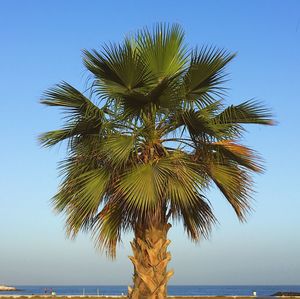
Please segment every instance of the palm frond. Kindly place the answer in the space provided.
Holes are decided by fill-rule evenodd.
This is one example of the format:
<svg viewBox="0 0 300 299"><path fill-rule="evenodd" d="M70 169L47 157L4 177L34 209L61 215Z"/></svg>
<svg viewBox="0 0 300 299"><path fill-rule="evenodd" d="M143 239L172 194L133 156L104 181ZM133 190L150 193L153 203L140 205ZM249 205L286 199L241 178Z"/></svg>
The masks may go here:
<svg viewBox="0 0 300 299"><path fill-rule="evenodd" d="M83 61L87 69L96 77L95 87L96 85L101 93L105 93L108 97L115 98L134 92L142 94L145 88L148 88L148 85L152 83L151 75L142 61L136 49L134 49L130 41L131 40L126 40L122 45L113 44L105 46L101 52L94 50L92 52L85 50L83 52L84 56Z"/></svg>
<svg viewBox="0 0 300 299"><path fill-rule="evenodd" d="M139 52L150 72L156 77L158 82L165 78L174 76L184 70L187 60L187 49L184 43L184 33L182 29L179 25L168 26L164 24L156 25L152 33L147 29L139 31L136 38Z"/></svg>
<svg viewBox="0 0 300 299"><path fill-rule="evenodd" d="M225 90L223 83L226 81L226 74L224 73L224 69L229 62L236 56L224 50L211 47L203 47L199 50L192 51L190 65L184 79L185 93L187 102L211 103L215 101L214 96L219 96L223 94Z"/></svg>
<svg viewBox="0 0 300 299"><path fill-rule="evenodd" d="M230 163L211 163L208 167L208 174L213 181L234 209L237 216L241 221L246 221L246 216L251 210L251 200L252 184L252 180L248 173L244 170L240 169L236 164Z"/></svg>
<svg viewBox="0 0 300 299"><path fill-rule="evenodd" d="M212 227L216 224L217 221L210 206L202 195L197 195L194 203L188 208L181 205L181 201L179 201L178 211L180 211L178 215L174 213L174 218L182 218L183 223L185 230L192 241L199 241L201 237L208 238L210 235Z"/></svg>
<svg viewBox="0 0 300 299"><path fill-rule="evenodd" d="M96 169L83 173L77 177L69 177L63 182L59 191L53 198L53 204L56 211L66 213L66 224L67 234L73 237L77 235L80 230L85 228L87 223L97 212L107 188L110 180L110 174L103 169Z"/></svg>
<svg viewBox="0 0 300 299"><path fill-rule="evenodd" d="M269 109L265 107L261 102L250 100L238 105L232 105L228 107L218 115L216 116L216 120L222 124L234 124L238 123L243 124L251 124L274 125L274 121L271 119L272 115Z"/></svg>
<svg viewBox="0 0 300 299"><path fill-rule="evenodd" d="M214 116L210 114L204 109L198 110L190 109L186 109L181 111L177 111L176 118L176 126L178 127L184 125L188 132L191 138L194 142L198 141L202 141L206 142L208 141L221 139L227 137L225 138L233 137L232 132L227 126L214 121Z"/></svg>
<svg viewBox="0 0 300 299"><path fill-rule="evenodd" d="M122 234L142 226L146 228L161 222L166 223L170 216L173 221L181 221L189 237L195 241L208 236L216 220L209 202L203 194L213 182L233 207L239 219L244 221L251 208L252 175L263 171L261 160L256 152L245 146L238 144L246 124L257 124L270 125L274 123L269 109L259 102L252 100L225 108L223 96L226 90L224 83L227 79L226 68L235 55L225 50L207 46L191 51L185 46L183 29L177 25L170 26L162 24L152 30L144 29L122 43L105 45L101 50L83 51L83 63L91 74L90 99L67 82L63 82L46 91L41 101L45 105L60 108L64 115L62 125L59 129L42 134L38 139L43 146L50 147L65 140L67 141L67 158L58 166L63 180L52 202L55 210L66 216L66 229L69 236L75 237L79 231L92 231L97 248L107 250L109 257L115 257L117 245L122 240ZM91 99L96 99L96 105Z"/></svg>
<svg viewBox="0 0 300 299"><path fill-rule="evenodd" d="M105 250L108 257L115 259L116 257L116 251L117 245L121 240L122 229L126 231L128 229L128 225L129 221L126 218L126 210L121 198L113 197L94 218L90 225L90 227L93 233L93 237L96 245L101 251Z"/></svg>
<svg viewBox="0 0 300 299"><path fill-rule="evenodd" d="M161 178L155 170L154 166L150 164L142 164L134 167L123 174L118 184L118 190L122 195L127 204L127 208L131 210L133 214L134 213L138 213L144 215L148 212L154 209L160 198L161 185Z"/></svg>
<svg viewBox="0 0 300 299"><path fill-rule="evenodd" d="M103 153L103 157L109 159L109 163L114 167L118 168L124 166L127 164L130 157L134 152L134 140L133 136L124 135L116 134L111 134L104 140L103 145L101 151Z"/></svg>
<svg viewBox="0 0 300 299"><path fill-rule="evenodd" d="M55 106L60 107L64 110L62 111L71 113L71 115L76 114L82 116L92 111L97 112L102 115L102 111L87 98L83 94L68 83L63 81L62 83L58 84L53 88L50 89L45 92L43 97L40 102L43 104L50 106Z"/></svg>
<svg viewBox="0 0 300 299"><path fill-rule="evenodd" d="M262 161L260 157L256 152L249 148L236 143L230 140L223 140L209 145L206 149L208 151L213 151L221 156L221 159L229 160L235 162L236 164L246 168L254 172L261 173L263 169Z"/></svg>
<svg viewBox="0 0 300 299"><path fill-rule="evenodd" d="M99 134L99 132L104 120L104 113L103 109L99 108L95 105L79 91L67 83L64 82L47 91L40 103L50 106L56 106L62 108L67 115L65 119L65 126L61 129L44 133L39 136L39 141L43 146L50 147L64 140L80 135Z"/></svg>

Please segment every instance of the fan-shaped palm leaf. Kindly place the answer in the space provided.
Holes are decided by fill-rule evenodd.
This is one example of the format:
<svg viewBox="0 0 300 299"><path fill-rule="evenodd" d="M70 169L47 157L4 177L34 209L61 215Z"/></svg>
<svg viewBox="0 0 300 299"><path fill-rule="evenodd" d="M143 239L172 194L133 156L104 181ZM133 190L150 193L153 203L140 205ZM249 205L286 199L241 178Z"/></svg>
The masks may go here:
<svg viewBox="0 0 300 299"><path fill-rule="evenodd" d="M135 287L129 295L131 299L142 298L164 298L166 294L166 283L172 273L165 271L171 254L167 253L169 220L181 222L188 236L196 242L201 236L208 237L216 219L208 200L204 195L207 188L214 183L232 206L240 220L244 221L251 207L252 174L261 172L263 168L259 156L249 148L238 144L246 124L273 125L271 112L260 103L252 100L238 105L225 106L223 98L225 92L226 66L236 56L224 50L211 47L203 47L198 50L189 50L185 45L183 32L180 26L159 25L152 31L145 29L121 43L106 45L101 50L83 51L83 62L90 74L90 91L97 104L69 84L64 82L47 91L41 101L44 105L62 108L64 115L64 124L60 129L42 134L39 139L43 146L51 147L67 139L67 157L60 165L62 182L53 202L55 210L66 215L66 232L73 237L80 231L92 231L96 246L105 250L111 257L115 257L117 245L126 231L134 231L135 237L132 246L135 255L131 258L135 268L134 281Z"/></svg>

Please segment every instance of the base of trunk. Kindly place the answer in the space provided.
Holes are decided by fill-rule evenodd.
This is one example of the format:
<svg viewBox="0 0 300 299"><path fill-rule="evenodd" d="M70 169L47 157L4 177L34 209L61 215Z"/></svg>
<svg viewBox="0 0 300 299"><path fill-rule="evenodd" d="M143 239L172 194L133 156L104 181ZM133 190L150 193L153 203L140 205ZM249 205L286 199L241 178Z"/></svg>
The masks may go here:
<svg viewBox="0 0 300 299"><path fill-rule="evenodd" d="M158 227L153 227L143 230L136 231L135 238L131 244L134 256L129 257L134 265L134 277L133 275L134 288L128 287L128 298L133 299L165 299L167 295L167 282L173 274L173 271L167 271L167 265L171 258L171 254L167 252L167 248L171 241L167 239L167 233L171 225L169 224L163 224Z"/></svg>

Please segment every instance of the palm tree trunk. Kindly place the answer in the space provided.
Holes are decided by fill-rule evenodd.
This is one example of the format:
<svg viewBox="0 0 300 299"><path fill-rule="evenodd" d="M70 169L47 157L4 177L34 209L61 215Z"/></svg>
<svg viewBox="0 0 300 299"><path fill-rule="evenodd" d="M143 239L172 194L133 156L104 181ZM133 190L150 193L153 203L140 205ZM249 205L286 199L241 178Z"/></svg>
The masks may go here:
<svg viewBox="0 0 300 299"><path fill-rule="evenodd" d="M167 296L167 283L169 279L173 274L173 271L167 271L167 265L171 258L171 254L167 252L167 248L171 241L167 239L168 230L172 225L164 223L157 226L144 229L137 229L135 232L135 237L131 244L134 256L129 257L134 265L133 288L128 287L128 298L133 299L165 299Z"/></svg>

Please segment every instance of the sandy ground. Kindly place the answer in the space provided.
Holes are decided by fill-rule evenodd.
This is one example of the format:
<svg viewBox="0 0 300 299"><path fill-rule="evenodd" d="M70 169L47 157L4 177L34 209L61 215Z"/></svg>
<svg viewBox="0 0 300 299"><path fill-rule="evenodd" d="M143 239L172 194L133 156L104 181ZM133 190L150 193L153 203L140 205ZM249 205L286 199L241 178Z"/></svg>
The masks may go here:
<svg viewBox="0 0 300 299"><path fill-rule="evenodd" d="M124 296L53 296L47 295L41 296L37 296L31 295L33 296L15 295L1 295L0 293L0 299L3 298L3 299L7 298L28 299L28 298L33 299L48 299L53 298L66 299L70 298L75 299L93 299L97 298L104 299L124 299L128 297ZM226 299L251 299L258 298L256 299L265 298L275 298L273 299L280 298L289 299L296 298L300 298L300 296L290 297L286 296L282 297L262 297L256 296L258 297L248 296L168 296L168 298L173 299Z"/></svg>
<svg viewBox="0 0 300 299"><path fill-rule="evenodd" d="M1 295L0 293L0 297L6 298L29 299L52 299L56 298L63 299L70 299L68 298L75 299L93 299L97 298L102 299L124 299L128 297L126 296L52 296L48 295L42 296L37 296L31 295L33 296L15 295ZM168 296L168 298L173 299L195 299L199 298L200 299L252 299L256 298L259 299L259 297L250 297L244 296L246 297L230 296ZM288 299L290 297L284 297L284 299ZM274 299L277 297L273 297Z"/></svg>

